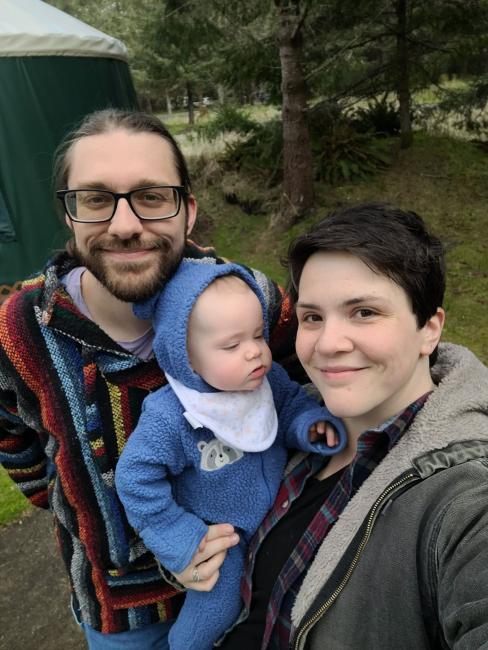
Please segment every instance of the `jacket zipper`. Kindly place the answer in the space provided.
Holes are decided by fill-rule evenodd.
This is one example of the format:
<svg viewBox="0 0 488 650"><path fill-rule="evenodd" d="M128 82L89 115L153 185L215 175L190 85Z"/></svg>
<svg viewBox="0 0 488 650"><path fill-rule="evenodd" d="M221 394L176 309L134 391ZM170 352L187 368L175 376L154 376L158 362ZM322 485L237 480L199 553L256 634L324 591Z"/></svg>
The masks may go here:
<svg viewBox="0 0 488 650"><path fill-rule="evenodd" d="M295 650L299 650L299 645L301 640L304 635L325 613L335 601L349 580L358 562L371 533L373 527L380 507L385 499L398 488L411 481L411 479L418 479L417 475L413 473L409 473L399 480L389 486L377 499L371 509L365 531L357 550L351 563L343 578L338 586L325 602L315 613L311 618L301 625L294 642L293 646Z"/></svg>

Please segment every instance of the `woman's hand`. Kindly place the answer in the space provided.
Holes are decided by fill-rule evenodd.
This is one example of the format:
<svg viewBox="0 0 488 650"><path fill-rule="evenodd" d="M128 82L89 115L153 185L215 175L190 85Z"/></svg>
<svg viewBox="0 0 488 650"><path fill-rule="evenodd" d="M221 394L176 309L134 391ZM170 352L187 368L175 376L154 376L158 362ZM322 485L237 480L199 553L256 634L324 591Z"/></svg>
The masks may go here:
<svg viewBox="0 0 488 650"><path fill-rule="evenodd" d="M199 548L193 557L189 565L180 573L173 574L178 582L183 586L188 589L205 592L211 591L215 585L219 577L219 570L226 556L227 549L239 543L239 537L231 524L217 524L209 526L207 534L201 543Z"/></svg>

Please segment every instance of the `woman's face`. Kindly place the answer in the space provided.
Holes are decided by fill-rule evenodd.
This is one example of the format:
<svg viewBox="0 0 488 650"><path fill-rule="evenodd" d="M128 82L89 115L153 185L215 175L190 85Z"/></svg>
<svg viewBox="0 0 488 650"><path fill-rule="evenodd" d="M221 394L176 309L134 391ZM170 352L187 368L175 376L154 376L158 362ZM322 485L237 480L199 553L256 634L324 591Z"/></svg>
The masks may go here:
<svg viewBox="0 0 488 650"><path fill-rule="evenodd" d="M442 329L443 319L442 309L419 329L407 295L401 287L385 276L374 272L358 258L348 253L334 252L319 252L311 256L306 263L300 280L297 305L298 327L296 346L298 356L307 373L320 392L327 406L333 414L344 419L350 433L360 433L369 428L375 427L405 408L433 386L429 370L428 356L436 346Z"/></svg>

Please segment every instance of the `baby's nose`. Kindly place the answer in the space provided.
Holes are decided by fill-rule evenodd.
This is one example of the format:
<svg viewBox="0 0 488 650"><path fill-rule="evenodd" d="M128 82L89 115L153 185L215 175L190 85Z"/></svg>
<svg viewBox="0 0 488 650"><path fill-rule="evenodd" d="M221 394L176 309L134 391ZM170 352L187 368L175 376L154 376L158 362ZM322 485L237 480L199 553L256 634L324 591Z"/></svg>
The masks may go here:
<svg viewBox="0 0 488 650"><path fill-rule="evenodd" d="M251 343L253 344L250 344L246 351L246 357L249 361L250 360L259 356L261 352L259 347L257 344Z"/></svg>

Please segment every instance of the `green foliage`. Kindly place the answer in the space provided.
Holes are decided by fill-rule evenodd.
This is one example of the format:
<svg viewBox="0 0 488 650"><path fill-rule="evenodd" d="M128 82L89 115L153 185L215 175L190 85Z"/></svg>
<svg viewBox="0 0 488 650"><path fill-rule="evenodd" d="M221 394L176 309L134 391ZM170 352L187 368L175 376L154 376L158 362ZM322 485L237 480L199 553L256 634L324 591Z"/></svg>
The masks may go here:
<svg viewBox="0 0 488 650"><path fill-rule="evenodd" d="M358 107L354 112L352 118L355 129L360 133L365 133L369 132L377 135L390 136L397 136L400 132L400 122L398 106L395 102L387 100L387 93L379 99L374 98L369 102L366 107Z"/></svg>
<svg viewBox="0 0 488 650"><path fill-rule="evenodd" d="M238 108L234 104L225 103L220 105L211 120L203 124L198 125L196 130L199 137L210 141L214 140L223 133L234 132L245 135L249 133L255 129L257 125L254 121L250 119L248 112Z"/></svg>
<svg viewBox="0 0 488 650"><path fill-rule="evenodd" d="M322 180L334 185L340 182L366 178L384 168L391 162L390 143L378 138L374 134L358 132L354 123L344 114L336 103L330 102L322 102L314 107L310 113L309 125L315 169L316 180Z"/></svg>
<svg viewBox="0 0 488 650"><path fill-rule="evenodd" d="M333 124L330 130L322 135L319 141L314 141L312 146L314 155L316 179L325 181L333 185L343 181L349 181L357 179L365 179L369 176L387 167L391 161L390 143L367 133L358 133L351 124L346 121L340 121Z"/></svg>
<svg viewBox="0 0 488 650"><path fill-rule="evenodd" d="M265 180L267 186L273 185L281 180L283 172L282 122L278 120L272 120L262 124L256 125L250 136L246 140L226 145L226 150L222 158L222 163L230 169L237 170L253 176L258 175Z"/></svg>
<svg viewBox="0 0 488 650"><path fill-rule="evenodd" d="M0 525L1 525L18 518L25 512L31 508L30 504L11 480L4 469L0 465Z"/></svg>
<svg viewBox="0 0 488 650"><path fill-rule="evenodd" d="M342 114L337 104L324 102L311 109L309 116L309 124L316 180L324 181L332 184L366 177L388 166L391 161L391 145L389 141L377 138L372 133L359 133L352 122ZM264 178L266 186L270 187L281 181L283 172L282 135L282 121L274 120L255 127L250 137L245 140L228 145L222 161L224 165L234 170Z"/></svg>
<svg viewBox="0 0 488 650"><path fill-rule="evenodd" d="M275 2L224 0L86 0L48 0L52 4L124 42L129 50L131 68L140 98L147 109L162 110L166 97L179 107L190 90L198 100L203 95L222 98L224 94L235 98L264 97L280 102L281 72L279 54L279 24ZM393 0L332 0L298 1L287 4L301 10L303 18L300 29L303 48L302 68L311 97L332 97L354 102L361 98L369 98L398 89L398 67L397 50L398 18ZM411 92L438 82L442 74L479 77L486 73L486 53L488 34L488 0L441 0L429 3L407 0L407 17L409 80ZM463 97L464 103L476 100L476 93Z"/></svg>
<svg viewBox="0 0 488 650"><path fill-rule="evenodd" d="M469 132L475 135L480 135L488 133L488 72L479 77L470 80L463 86L444 92L444 96L439 105L440 110L447 112L455 112L459 115L456 124L457 128L464 128Z"/></svg>

